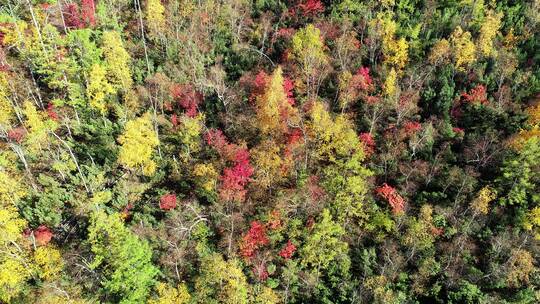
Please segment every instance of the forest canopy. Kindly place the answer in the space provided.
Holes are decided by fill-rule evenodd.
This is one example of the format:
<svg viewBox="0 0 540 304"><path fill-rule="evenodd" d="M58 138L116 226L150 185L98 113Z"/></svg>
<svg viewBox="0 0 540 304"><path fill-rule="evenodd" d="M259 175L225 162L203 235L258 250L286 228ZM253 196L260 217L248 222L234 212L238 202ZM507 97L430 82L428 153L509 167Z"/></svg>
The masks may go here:
<svg viewBox="0 0 540 304"><path fill-rule="evenodd" d="M0 0L0 303L242 304L319 303L540 303L540 0L474 0L288 0Z"/></svg>

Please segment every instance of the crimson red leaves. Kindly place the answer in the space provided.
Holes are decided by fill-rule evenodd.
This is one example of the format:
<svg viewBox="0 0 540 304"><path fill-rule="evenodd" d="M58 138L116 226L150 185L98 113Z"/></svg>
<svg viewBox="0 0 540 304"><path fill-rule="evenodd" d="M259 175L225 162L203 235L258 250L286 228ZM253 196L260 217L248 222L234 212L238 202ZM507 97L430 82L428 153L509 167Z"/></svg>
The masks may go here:
<svg viewBox="0 0 540 304"><path fill-rule="evenodd" d="M160 209L167 211L173 209L177 206L177 197L173 194L166 194L166 195L161 196L159 205Z"/></svg>
<svg viewBox="0 0 540 304"><path fill-rule="evenodd" d="M285 259L290 259L296 250L296 246L289 240L284 248L280 251L279 255Z"/></svg>
<svg viewBox="0 0 540 304"><path fill-rule="evenodd" d="M75 3L71 3L67 4L63 7L62 12L64 20L66 27L71 28L80 29L96 25L95 16L95 4L93 0L82 0L81 8Z"/></svg>
<svg viewBox="0 0 540 304"><path fill-rule="evenodd" d="M382 186L376 189L376 193L387 201L390 205L394 214L398 214L403 212L404 210L405 205L405 201L397 192L394 188L384 183Z"/></svg>
<svg viewBox="0 0 540 304"><path fill-rule="evenodd" d="M258 221L253 221L249 230L247 234L243 238L240 247L241 255L245 258L249 258L255 255L256 250L265 245L268 244L269 241L266 235L266 227Z"/></svg>
<svg viewBox="0 0 540 304"><path fill-rule="evenodd" d="M53 234L51 230L47 227L45 225L41 225L33 232L37 244L42 246L46 245L51 241Z"/></svg>
<svg viewBox="0 0 540 304"><path fill-rule="evenodd" d="M192 85L186 85L176 84L171 87L171 94L178 103L185 111L186 115L189 117L195 117L198 113L198 106L201 102L203 97L200 93L196 91Z"/></svg>
<svg viewBox="0 0 540 304"><path fill-rule="evenodd" d="M482 105L488 104L488 102L486 88L484 85L478 85L470 91L470 94L466 92L462 94L462 96L466 102L474 104L484 104Z"/></svg>
<svg viewBox="0 0 540 304"><path fill-rule="evenodd" d="M361 133L359 136L359 138L363 146L365 154L369 156L370 155L374 153L376 145L375 141L370 133Z"/></svg>

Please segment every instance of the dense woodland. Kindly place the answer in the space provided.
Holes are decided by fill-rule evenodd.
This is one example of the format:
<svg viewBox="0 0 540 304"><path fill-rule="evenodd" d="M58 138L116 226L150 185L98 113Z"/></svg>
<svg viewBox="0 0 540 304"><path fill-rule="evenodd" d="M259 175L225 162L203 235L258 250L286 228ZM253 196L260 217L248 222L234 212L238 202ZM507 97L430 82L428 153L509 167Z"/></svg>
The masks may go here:
<svg viewBox="0 0 540 304"><path fill-rule="evenodd" d="M236 303L540 303L540 0L438 0L290 0L0 0L0 303Z"/></svg>

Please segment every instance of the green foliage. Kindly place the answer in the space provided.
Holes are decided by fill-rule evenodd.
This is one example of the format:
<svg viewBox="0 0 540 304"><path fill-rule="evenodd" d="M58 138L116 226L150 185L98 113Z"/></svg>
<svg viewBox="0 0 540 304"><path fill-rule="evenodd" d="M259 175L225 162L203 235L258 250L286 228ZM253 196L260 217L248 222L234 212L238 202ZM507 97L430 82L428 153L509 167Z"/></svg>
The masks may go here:
<svg viewBox="0 0 540 304"><path fill-rule="evenodd" d="M132 232L124 226L119 214L114 214L108 215L103 211L98 209L92 213L88 230L88 239L94 259L90 267L100 270L105 278L102 285L106 292L114 296L121 303L139 303L145 300L155 282L155 277L158 273L158 269L152 265L152 252L150 247L146 241L140 239Z"/></svg>

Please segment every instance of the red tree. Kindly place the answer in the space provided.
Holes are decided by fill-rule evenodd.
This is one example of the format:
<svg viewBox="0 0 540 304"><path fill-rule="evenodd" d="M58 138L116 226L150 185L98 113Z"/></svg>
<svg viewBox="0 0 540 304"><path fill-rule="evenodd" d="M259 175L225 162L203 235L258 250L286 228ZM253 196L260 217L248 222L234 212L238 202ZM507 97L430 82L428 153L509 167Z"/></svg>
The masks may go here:
<svg viewBox="0 0 540 304"><path fill-rule="evenodd" d="M8 134L8 139L9 139L18 143L22 142L22 141L26 135L27 132L26 131L23 127L18 127L9 130L7 136Z"/></svg>
<svg viewBox="0 0 540 304"><path fill-rule="evenodd" d="M244 258L248 259L254 256L254 255L259 248L269 243L266 233L266 228L263 224L258 221L252 221L251 226L247 234L243 238L240 247L241 254Z"/></svg>
<svg viewBox="0 0 540 304"><path fill-rule="evenodd" d="M173 209L177 206L177 197L173 194L166 194L166 195L161 196L159 205L160 209L167 211Z"/></svg>
<svg viewBox="0 0 540 304"><path fill-rule="evenodd" d="M305 17L309 17L314 16L320 13L324 12L325 8L323 4L320 0L305 0L307 1L303 1L297 5L297 7L300 13Z"/></svg>
<svg viewBox="0 0 540 304"><path fill-rule="evenodd" d="M289 240L286 245L279 253L280 256L285 259L290 259L296 250L296 246Z"/></svg>
<svg viewBox="0 0 540 304"><path fill-rule="evenodd" d="M187 85L176 84L171 87L171 94L178 103L185 111L188 117L195 117L198 113L197 107L201 103L203 96L194 89L192 85L187 84Z"/></svg>
<svg viewBox="0 0 540 304"><path fill-rule="evenodd" d="M397 192L394 188L384 183L382 186L376 189L376 193L380 196L384 198L390 205L394 214L402 213L404 209L405 205L405 201Z"/></svg>
<svg viewBox="0 0 540 304"><path fill-rule="evenodd" d="M66 27L71 28L83 28L84 26L80 16L79 9L78 5L74 3L70 3L63 7L62 13L64 18L64 19Z"/></svg>
<svg viewBox="0 0 540 304"><path fill-rule="evenodd" d="M369 132L365 132L367 133L361 133L359 136L359 138L363 146L365 154L369 156L370 155L374 153L376 145L375 141L372 136Z"/></svg>
<svg viewBox="0 0 540 304"><path fill-rule="evenodd" d="M33 233L37 244L43 246L48 244L51 240L53 236L52 232L49 228L44 225L40 225Z"/></svg>
<svg viewBox="0 0 540 304"><path fill-rule="evenodd" d="M466 93L466 92L462 94L462 96L466 102L468 102L474 104L486 104L488 103L486 87L483 85L478 85L472 89L470 94Z"/></svg>
<svg viewBox="0 0 540 304"><path fill-rule="evenodd" d="M95 26L95 7L94 0L82 0L81 7L81 18L85 25L88 26Z"/></svg>

